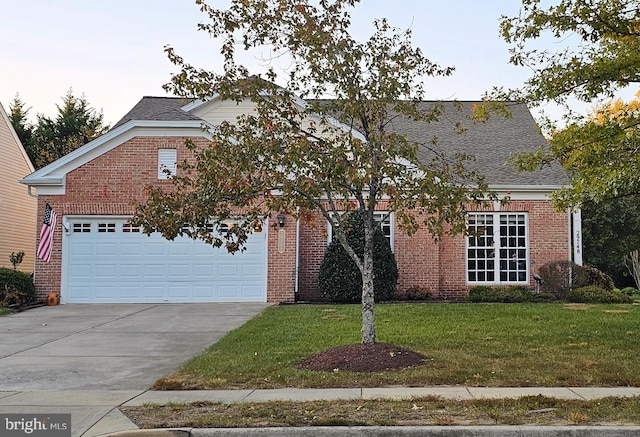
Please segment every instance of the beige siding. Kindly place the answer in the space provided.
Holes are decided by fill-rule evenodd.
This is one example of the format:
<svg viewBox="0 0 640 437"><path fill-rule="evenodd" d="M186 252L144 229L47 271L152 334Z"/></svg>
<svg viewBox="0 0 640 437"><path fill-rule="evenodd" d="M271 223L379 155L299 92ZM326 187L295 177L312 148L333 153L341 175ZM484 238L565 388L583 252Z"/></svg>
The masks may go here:
<svg viewBox="0 0 640 437"><path fill-rule="evenodd" d="M0 266L11 267L10 256L12 252L25 251L25 257L19 269L29 273L33 272L35 263L36 227L36 198L29 196L26 186L17 182L34 171L11 125L4 108L0 104L0 160L2 167L0 174Z"/></svg>
<svg viewBox="0 0 640 437"><path fill-rule="evenodd" d="M206 107L207 111L199 116L203 119L215 126L220 124L223 121L234 121L239 116L254 111L255 103L249 100L245 100L239 103L227 100L225 101L218 101L211 105Z"/></svg>
<svg viewBox="0 0 640 437"><path fill-rule="evenodd" d="M235 101L223 100L219 100L205 106L205 109L198 113L198 116L215 126L220 124L223 121L227 121L232 122L236 120L238 116L248 114L255 112L255 103L247 99L237 103ZM312 121L315 125L315 128L318 129L317 135L322 136L329 136L330 131L335 127L328 125L321 127L319 117L315 116L308 116L301 122L302 129L309 129Z"/></svg>

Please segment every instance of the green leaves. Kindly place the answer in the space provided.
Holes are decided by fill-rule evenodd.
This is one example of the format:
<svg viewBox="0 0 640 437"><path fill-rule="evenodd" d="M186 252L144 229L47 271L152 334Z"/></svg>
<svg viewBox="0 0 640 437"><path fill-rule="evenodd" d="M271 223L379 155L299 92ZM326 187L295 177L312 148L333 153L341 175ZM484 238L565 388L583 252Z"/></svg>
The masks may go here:
<svg viewBox="0 0 640 437"><path fill-rule="evenodd" d="M503 38L512 45L512 64L525 65L533 70L533 75L521 90L506 92L506 97L517 98L535 106L551 100L566 105L568 124L561 131L551 128L550 148L533 154L520 155L515 158L522 170L530 170L558 161L572 177L571 186L554 193L554 200L559 208L578 205L584 201L600 202L638 192L640 185L638 181L638 115L635 111L624 110L602 114L607 105L595 109L601 114L588 119L574 115L566 103L571 97L588 103L599 98L609 98L622 88L637 84L640 78L640 5L637 0L561 0L554 6L542 7L539 0L523 0L519 17L502 17L501 28ZM529 47L539 39L550 35L559 43L557 51L541 50Z"/></svg>

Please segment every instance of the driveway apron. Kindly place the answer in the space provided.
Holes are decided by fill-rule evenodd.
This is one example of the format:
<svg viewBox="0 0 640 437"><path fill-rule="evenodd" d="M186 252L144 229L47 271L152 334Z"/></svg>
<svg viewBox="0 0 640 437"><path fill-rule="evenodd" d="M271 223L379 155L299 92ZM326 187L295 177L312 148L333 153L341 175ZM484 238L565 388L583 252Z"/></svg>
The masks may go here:
<svg viewBox="0 0 640 437"><path fill-rule="evenodd" d="M37 308L23 312L0 317L0 412L7 413L19 412L72 413L72 435L83 435L80 428L93 424L116 406L150 388L155 381L180 367L185 361L201 352L231 330L235 329L269 306L265 303L201 303L197 304L73 304Z"/></svg>

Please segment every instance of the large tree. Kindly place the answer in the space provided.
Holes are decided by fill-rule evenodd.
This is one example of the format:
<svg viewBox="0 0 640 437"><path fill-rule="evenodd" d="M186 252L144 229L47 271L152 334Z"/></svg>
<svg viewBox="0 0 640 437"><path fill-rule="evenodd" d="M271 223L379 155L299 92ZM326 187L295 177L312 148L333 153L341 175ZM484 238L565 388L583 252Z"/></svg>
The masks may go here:
<svg viewBox="0 0 640 437"><path fill-rule="evenodd" d="M32 141L34 126L31 125L28 120L28 113L31 108L27 108L25 103L20 98L17 93L9 107L9 118L14 129L32 163L35 163L36 159L36 155L33 146L33 141Z"/></svg>
<svg viewBox="0 0 640 437"><path fill-rule="evenodd" d="M504 39L511 44L511 63L530 68L534 74L521 89L507 92L507 97L520 99L535 105L551 102L561 103L569 110L573 101L580 101L590 103L599 99L613 98L622 88L635 87L640 79L640 2L636 0L561 0L552 5L538 0L522 0L522 7L517 17L502 17L501 28ZM637 109L618 111L615 117L586 117L574 113L567 117L565 126L560 129L550 126L550 147L541 149L538 153L519 157L521 168L530 170L553 161L559 161L572 176L572 187L555 194L559 206L577 205L584 201L602 202L608 199L638 193L640 188L637 172L640 162L638 130L639 116ZM541 50L542 46L554 48Z"/></svg>
<svg viewBox="0 0 640 437"><path fill-rule="evenodd" d="M105 133L109 129L103 123L103 114L92 108L84 96L75 97L70 89L62 99L62 105L56 105L58 113L54 119L38 114L36 125L33 129L30 147L35 158L32 162L36 168L40 168L56 160Z"/></svg>
<svg viewBox="0 0 640 437"><path fill-rule="evenodd" d="M185 233L218 246L225 244L230 251L239 250L257 220L265 220L271 213L285 212L304 219L312 211L320 211L362 274L362 343L375 343L373 275L374 210L383 201L407 233L425 225L436 236L464 231L467 204L487 197L487 187L482 178L464 169L465 157L432 153L429 163L418 159L418 149L429 147L431 138L425 138L425 144L415 144L388 129L393 117L408 117L419 122L433 120L438 114L438 104L427 111L418 108L424 94L420 78L429 75L446 75L452 72L433 63L411 44L411 33L391 27L385 18L375 21L371 38L358 42L350 33L350 10L358 0L232 0L229 9L217 9L197 0L209 20L198 27L220 41L225 64L222 72L205 71L189 64L170 48L166 48L170 58L180 69L166 88L178 95L206 100L216 93L223 99L254 101L257 110L211 129L213 138L208 148L191 147L195 159L183 165L170 190L149 187L149 199L138 207L138 220L148 233L156 229L169 239ZM239 62L236 50L266 49L275 58L286 57L289 67L281 73L273 66L261 78ZM364 224L365 252L359 256L347 242L340 212L359 209ZM223 239L212 235L204 224L213 217L219 223L242 211L242 219Z"/></svg>

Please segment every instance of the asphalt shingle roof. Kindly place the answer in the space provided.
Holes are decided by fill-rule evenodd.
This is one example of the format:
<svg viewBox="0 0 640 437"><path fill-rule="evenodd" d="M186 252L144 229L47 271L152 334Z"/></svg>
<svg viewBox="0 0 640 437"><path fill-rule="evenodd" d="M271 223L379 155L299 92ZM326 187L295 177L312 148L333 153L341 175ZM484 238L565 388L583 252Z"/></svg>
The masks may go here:
<svg viewBox="0 0 640 437"><path fill-rule="evenodd" d="M426 101L421 103L421 109L428 110L435 104L442 105L442 113L437 121L429 122L418 122L403 116L394 116L388 126L389 130L405 135L410 140L422 145L419 155L422 160L430 160L434 149L443 152L448 156L458 153L473 155L476 160L466 166L476 169L485 176L488 183L495 186L539 186L546 185L557 186L567 184L569 179L561 166L557 164L534 172L518 172L516 168L509 163L509 157L518 152L534 152L546 142L528 108L523 104L508 103L508 109L512 116L507 118L493 113L487 121L474 123L471 119L473 105L481 102L468 101L454 102ZM201 120L180 108L192 101L175 97L143 97L123 118L114 125L114 129L130 120L157 120L164 121ZM456 127L457 122L463 128L461 134Z"/></svg>
<svg viewBox="0 0 640 437"><path fill-rule="evenodd" d="M437 102L444 110L436 122L417 122L401 116L393 119L390 124L391 129L406 136L411 141L426 145L420 149L419 156L423 159L429 159L433 156L429 148L443 152L448 156L458 153L473 155L476 161L468 163L467 167L476 169L483 174L488 182L493 185L563 185L569 182L566 172L558 164L533 172L520 172L508 161L516 152L534 152L547 143L526 104L507 103L507 108L510 113L510 117L492 113L486 122L472 122L473 105L482 103L471 101L461 102ZM421 109L429 110L436 102L422 102ZM456 128L458 122L462 129ZM435 137L435 144L430 143Z"/></svg>
<svg viewBox="0 0 640 437"><path fill-rule="evenodd" d="M112 127L116 128L125 123L132 120L146 120L169 121L192 120L199 120L201 119L184 111L181 108L194 100L174 97L157 97L145 96L123 117Z"/></svg>

